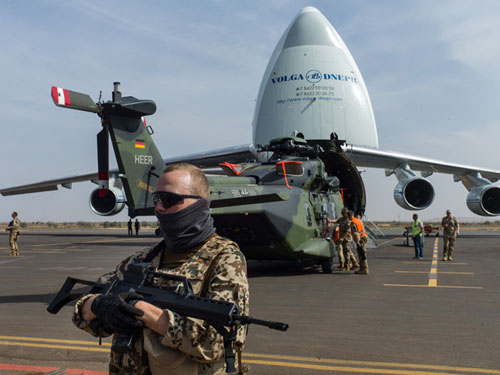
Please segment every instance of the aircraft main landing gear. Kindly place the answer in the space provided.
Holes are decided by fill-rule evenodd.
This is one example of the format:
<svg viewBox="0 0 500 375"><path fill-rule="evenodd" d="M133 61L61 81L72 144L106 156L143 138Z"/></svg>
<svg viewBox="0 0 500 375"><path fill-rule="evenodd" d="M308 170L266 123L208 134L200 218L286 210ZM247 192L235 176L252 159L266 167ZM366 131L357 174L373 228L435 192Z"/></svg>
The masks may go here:
<svg viewBox="0 0 500 375"><path fill-rule="evenodd" d="M320 263L323 273L333 273L334 267L334 257L329 257L331 258L325 259L320 261Z"/></svg>

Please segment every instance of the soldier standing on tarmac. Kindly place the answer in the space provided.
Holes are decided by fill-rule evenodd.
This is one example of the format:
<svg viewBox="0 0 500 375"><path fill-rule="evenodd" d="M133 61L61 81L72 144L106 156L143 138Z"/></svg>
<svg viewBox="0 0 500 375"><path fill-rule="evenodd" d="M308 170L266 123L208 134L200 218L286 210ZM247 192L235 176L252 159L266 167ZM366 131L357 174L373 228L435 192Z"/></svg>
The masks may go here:
<svg viewBox="0 0 500 375"><path fill-rule="evenodd" d="M360 267L350 247L352 241L351 228L352 223L348 216L348 211L347 207L343 207L341 213L342 213L342 217L336 220L331 221L336 222L339 226L339 234L338 249L340 264L339 266L341 270L349 270L354 269Z"/></svg>
<svg viewBox="0 0 500 375"><path fill-rule="evenodd" d="M128 236L132 236L133 235L132 228L132 222L131 218L130 218L127 224L128 230Z"/></svg>
<svg viewBox="0 0 500 375"><path fill-rule="evenodd" d="M137 218L134 224L135 226L136 237L137 236L139 236L140 223Z"/></svg>
<svg viewBox="0 0 500 375"><path fill-rule="evenodd" d="M366 250L368 239L368 235L365 230L362 222L360 218L355 217L354 211L350 210L349 213L349 217L352 222L351 229L353 240L356 245L358 255L359 263L359 270L355 271L356 274L361 274L368 275L369 271L368 272L367 254L366 256L367 250Z"/></svg>
<svg viewBox="0 0 500 375"><path fill-rule="evenodd" d="M164 237L163 241L149 248L141 250L122 261L115 270L102 276L99 281L105 283L117 278L123 278L123 272L130 263L137 262L150 263L157 272L185 277L190 281L195 295L235 303L243 314L248 314L249 298L246 261L237 244L216 234L210 211L210 191L207 179L201 170L189 163L170 164L160 177L152 196L156 214ZM140 295L132 291L118 295L88 294L77 301L72 319L76 326L95 336L105 337L115 333L136 334L132 350L124 352L111 349L109 371L110 375L212 375L225 374L224 347L222 336L206 321L184 316L167 309L161 309L142 300ZM238 374L242 374L249 369L239 361L246 336L246 326L238 326L232 350L238 358ZM177 287L176 282L172 285L157 283L158 287Z"/></svg>
<svg viewBox="0 0 500 375"><path fill-rule="evenodd" d="M448 209L446 212L446 216L442 218L441 226L443 229L443 261L452 261L453 259L451 255L454 249L455 240L457 235L459 235L459 225L455 217L451 215L451 210Z"/></svg>
<svg viewBox="0 0 500 375"><path fill-rule="evenodd" d="M8 256L19 256L19 251L17 243L17 241L19 233L20 221L17 217L18 213L14 211L11 216L13 220L11 221L6 229L6 231L10 231L9 238L9 242L11 250L11 252Z"/></svg>

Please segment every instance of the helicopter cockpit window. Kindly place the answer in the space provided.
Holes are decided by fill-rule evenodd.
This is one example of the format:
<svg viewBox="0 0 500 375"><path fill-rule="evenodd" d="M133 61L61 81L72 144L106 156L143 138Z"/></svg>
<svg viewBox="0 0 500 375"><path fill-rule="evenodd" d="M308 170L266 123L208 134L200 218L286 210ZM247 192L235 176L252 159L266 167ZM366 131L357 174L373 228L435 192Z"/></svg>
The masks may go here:
<svg viewBox="0 0 500 375"><path fill-rule="evenodd" d="M276 171L278 175L286 175L284 174L291 176L299 176L303 175L304 171L302 163L294 162L281 162L277 164L276 165Z"/></svg>
<svg viewBox="0 0 500 375"><path fill-rule="evenodd" d="M333 198L330 198L330 199L323 201L323 205L324 209L327 213L327 217L332 220L337 218L336 215L336 209L335 204Z"/></svg>

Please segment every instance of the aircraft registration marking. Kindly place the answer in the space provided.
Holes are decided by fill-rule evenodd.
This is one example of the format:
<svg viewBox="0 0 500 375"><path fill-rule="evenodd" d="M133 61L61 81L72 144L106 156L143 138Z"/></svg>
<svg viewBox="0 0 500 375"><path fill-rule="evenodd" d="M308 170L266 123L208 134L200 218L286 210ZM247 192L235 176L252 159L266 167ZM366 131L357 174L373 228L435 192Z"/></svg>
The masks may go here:
<svg viewBox="0 0 500 375"><path fill-rule="evenodd" d="M153 163L153 157L150 155L137 154L135 155L134 156L134 162L135 164L146 165L152 165Z"/></svg>

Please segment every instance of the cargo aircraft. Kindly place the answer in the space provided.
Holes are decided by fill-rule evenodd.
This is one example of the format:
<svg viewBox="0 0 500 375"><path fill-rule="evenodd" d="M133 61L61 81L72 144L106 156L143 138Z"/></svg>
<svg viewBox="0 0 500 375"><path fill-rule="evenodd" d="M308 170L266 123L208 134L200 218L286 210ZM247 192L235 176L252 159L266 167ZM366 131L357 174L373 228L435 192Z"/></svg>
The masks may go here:
<svg viewBox="0 0 500 375"><path fill-rule="evenodd" d="M397 204L408 210L422 210L434 201L434 188L427 178L434 173L452 174L455 181L461 181L468 192L466 199L468 208L477 215L495 216L500 214L500 188L492 184L500 179L500 171L462 165L378 149L377 129L370 98L363 78L349 50L330 22L316 8L306 7L300 11L288 27L275 48L264 74L257 99L253 122L253 143L205 152L163 159L152 140L152 128L146 125L145 117L155 113L156 105L152 100L140 100L130 96L122 97L119 84L115 83L112 100L107 102L95 102L87 95L57 87L52 87L52 98L57 106L97 113L101 119L102 129L98 134L98 172L2 189L0 195L12 195L57 190L59 185L70 189L73 182L92 181L100 186L90 195L90 208L99 215L115 215L127 205L130 216L152 215L154 211L151 198L158 176L167 164L184 161L199 165L207 174L211 188L212 212L218 232L237 241L249 259L264 259L317 260L326 272L332 272L335 250L326 220L339 217L340 210L344 205L360 214L364 214L366 199L364 185L357 167L383 168L387 176L394 175L398 180L393 193ZM108 170L108 140L110 136L119 170Z"/></svg>

